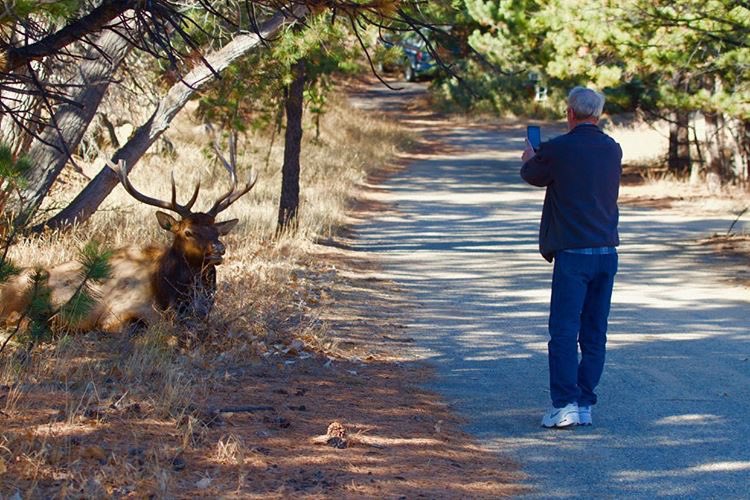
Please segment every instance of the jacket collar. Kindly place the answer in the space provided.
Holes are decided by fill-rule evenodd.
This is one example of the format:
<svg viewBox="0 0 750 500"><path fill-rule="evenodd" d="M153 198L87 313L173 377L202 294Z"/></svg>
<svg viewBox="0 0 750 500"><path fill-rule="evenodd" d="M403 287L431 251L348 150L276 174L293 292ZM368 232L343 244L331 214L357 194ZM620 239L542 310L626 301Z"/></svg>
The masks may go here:
<svg viewBox="0 0 750 500"><path fill-rule="evenodd" d="M579 124L575 126L571 132L575 131L576 130L600 130L599 125L595 125L592 123L579 123Z"/></svg>
<svg viewBox="0 0 750 500"><path fill-rule="evenodd" d="M599 126L594 124L588 123L583 123L576 125L570 132L570 133L578 131L580 132L593 131L597 131L601 132L601 130Z"/></svg>

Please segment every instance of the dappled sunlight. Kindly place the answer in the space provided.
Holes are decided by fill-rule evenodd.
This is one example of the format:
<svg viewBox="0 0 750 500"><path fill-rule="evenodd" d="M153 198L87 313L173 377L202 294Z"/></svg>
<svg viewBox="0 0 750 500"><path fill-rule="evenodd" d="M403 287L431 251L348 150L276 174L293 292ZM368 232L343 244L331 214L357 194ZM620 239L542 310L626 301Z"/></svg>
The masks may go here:
<svg viewBox="0 0 750 500"><path fill-rule="evenodd" d="M704 464L693 467L689 469L694 472L722 472L745 471L750 470L750 461L727 461L723 462L717 462Z"/></svg>
<svg viewBox="0 0 750 500"><path fill-rule="evenodd" d="M359 249L383 258L383 279L392 280L407 293L403 306L411 317L406 330L415 341L411 353L435 365L439 377L428 386L443 393L468 420L467 426L488 448L512 454L525 464L535 483L549 496L578 496L583 494L573 480L579 467L588 467L613 496L703 495L719 491L716 483L741 472L750 456L745 444L750 430L746 421L734 417L738 405L750 412L748 288L721 282L692 243L712 233L726 231L733 219L732 213L686 216L677 210L660 212L621 206L620 266L610 317L608 363L600 388L600 404L594 413L595 427L553 432L540 428L541 413L548 404L547 355L547 319L552 267L538 255L537 235L544 191L524 184L518 174L523 127L510 128L511 133L456 128L434 131L453 150L415 161L407 171L390 179L376 195L387 211L355 226ZM671 481L676 475L703 472L689 488ZM559 460L560 453L574 454L576 461ZM648 470L637 471L632 464L649 464ZM636 477L649 479L639 484Z"/></svg>
<svg viewBox="0 0 750 500"><path fill-rule="evenodd" d="M622 480L629 481L640 481L646 479L653 479L663 477L669 477L692 476L702 473L733 472L741 472L750 470L750 461L723 461L717 462L707 463L675 470L659 471L629 470L617 474Z"/></svg>
<svg viewBox="0 0 750 500"><path fill-rule="evenodd" d="M686 414L682 415L678 415L666 417L654 422L654 425L714 425L723 423L725 419L719 416L710 414Z"/></svg>

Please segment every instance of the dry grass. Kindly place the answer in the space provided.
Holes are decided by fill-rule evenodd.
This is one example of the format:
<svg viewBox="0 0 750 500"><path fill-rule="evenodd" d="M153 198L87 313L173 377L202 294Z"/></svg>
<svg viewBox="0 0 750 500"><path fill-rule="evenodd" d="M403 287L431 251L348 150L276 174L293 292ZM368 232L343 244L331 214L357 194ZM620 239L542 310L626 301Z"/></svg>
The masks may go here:
<svg viewBox="0 0 750 500"><path fill-rule="evenodd" d="M239 363L257 363L273 367L294 355L321 352L333 346L315 312L324 286L304 276L327 273L326 267L311 256L314 240L334 234L344 223L351 200L368 174L384 166L412 140L407 131L383 120L374 119L349 108L340 100L323 119L321 141L306 140L303 147L300 228L278 240L271 239L275 231L283 144L278 140L271 150L268 165L269 139L255 134L242 139L239 156L240 176L248 176L251 165L260 178L255 189L223 214L224 218L240 218L240 225L226 238L228 261L219 270L219 293L215 310L206 326L210 333L206 342L187 348L176 342L180 334L170 322L154 325L135 337L105 337L96 333L58 338L55 343L37 348L29 360L6 354L0 361L0 496L19 493L22 497L83 495L89 497L147 491L160 496L174 490L172 459L184 451L203 446L208 423L200 414L211 384L225 375L221 368ZM79 248L92 236L112 248L145 242L168 242L168 236L157 226L153 208L136 203L118 186L90 222L65 235L53 234L23 240L11 250L11 258L21 266L48 266L76 258ZM131 176L133 183L150 196L169 198L169 170L178 171L178 192L187 197L199 177L204 187L197 208L209 206L228 186L226 172L210 158L207 135L185 112L168 133L178 152L174 159L150 155L141 162ZM241 440L230 433L214 442L214 462L242 464L247 450ZM67 173L61 190L55 192L49 205L61 206L85 184L85 177ZM155 440L147 453L134 443L148 442L150 434ZM93 176L98 165L84 165L84 171Z"/></svg>
<svg viewBox="0 0 750 500"><path fill-rule="evenodd" d="M669 131L668 124L664 122L647 123L636 119L629 115L619 115L605 119L602 124L608 134L614 138L621 146L623 151L623 164L658 164L666 158L667 154Z"/></svg>

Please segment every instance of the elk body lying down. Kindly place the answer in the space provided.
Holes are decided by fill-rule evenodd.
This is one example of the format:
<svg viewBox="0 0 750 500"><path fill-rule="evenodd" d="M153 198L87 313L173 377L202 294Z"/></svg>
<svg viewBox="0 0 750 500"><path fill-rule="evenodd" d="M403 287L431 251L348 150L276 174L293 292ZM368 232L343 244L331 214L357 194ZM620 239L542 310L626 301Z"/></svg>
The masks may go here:
<svg viewBox="0 0 750 500"><path fill-rule="evenodd" d="M233 155L231 165L221 158L232 178L232 187L205 213L194 213L190 210L197 198L200 185L196 186L192 197L186 205L177 205L175 184L172 178L172 199L170 203L145 196L133 188L127 177L128 172L123 161L118 168L122 183L128 193L141 202L177 213L181 218L177 219L166 213L157 211L156 216L160 226L174 235L171 246L126 247L115 251L109 261L111 268L110 278L93 287L99 300L87 315L74 324L60 325L69 329L82 331L99 330L110 332L120 331L134 324L148 324L156 321L163 311L172 310L181 318L205 318L212 308L216 289L216 266L222 262L225 248L219 237L228 234L239 220L235 219L222 222L215 222L216 216L253 187L254 179L238 190ZM27 270L0 288L0 320L9 327L21 320L29 304L32 270ZM80 272L82 265L77 262L68 262L49 269L47 284L51 291L51 303L56 307L70 299L81 284Z"/></svg>

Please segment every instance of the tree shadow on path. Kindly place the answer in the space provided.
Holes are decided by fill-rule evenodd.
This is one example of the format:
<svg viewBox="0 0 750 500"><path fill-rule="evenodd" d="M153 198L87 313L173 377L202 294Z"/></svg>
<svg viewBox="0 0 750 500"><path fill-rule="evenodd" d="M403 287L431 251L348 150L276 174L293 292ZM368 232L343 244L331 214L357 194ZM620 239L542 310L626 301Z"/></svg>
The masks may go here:
<svg viewBox="0 0 750 500"><path fill-rule="evenodd" d="M539 497L743 497L750 485L750 451L746 445L750 429L750 349L747 287L730 286L716 279L719 272L705 263L705 257L689 242L728 226L725 218L687 218L677 213L625 207L621 215L620 269L613 298L607 364L594 417L595 427L555 432L539 428L542 411L548 405L546 331L551 268L537 253L537 232L544 191L524 185L518 175L523 126L499 131L479 128L430 130L430 139L447 142L447 150L417 161L385 183L378 199L391 208L356 226L359 249L382 256L386 275L405 289L411 318L408 333L417 340L419 354L437 367L438 376L429 386L443 393L469 421L467 428L492 449L508 452L522 462Z"/></svg>

